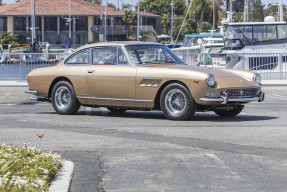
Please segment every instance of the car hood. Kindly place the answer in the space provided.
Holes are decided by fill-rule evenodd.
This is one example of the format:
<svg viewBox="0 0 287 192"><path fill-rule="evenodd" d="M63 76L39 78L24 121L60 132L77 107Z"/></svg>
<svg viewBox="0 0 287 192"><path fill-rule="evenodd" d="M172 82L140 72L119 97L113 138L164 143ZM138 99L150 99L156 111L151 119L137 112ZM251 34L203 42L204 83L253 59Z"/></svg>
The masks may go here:
<svg viewBox="0 0 287 192"><path fill-rule="evenodd" d="M245 75L235 71L233 72L229 70L212 68L208 68L189 65L177 64L164 64L156 65L158 64L155 64L151 65L145 65L140 67L144 67L160 68L167 69L177 69L177 70L182 72L187 71L193 72L194 74L198 74L196 78L200 77L203 79L205 79L208 73L214 75L216 81L221 88L224 87L240 87L245 86L260 87L253 81L252 77ZM182 77L187 73L180 73Z"/></svg>
<svg viewBox="0 0 287 192"><path fill-rule="evenodd" d="M212 74L216 77L231 77L238 76L238 74L233 73L229 71L219 70L221 69L209 68L196 66L180 64L153 64L149 65L144 65L140 67L146 67L163 68L167 68L174 69L185 70L192 71L205 74Z"/></svg>

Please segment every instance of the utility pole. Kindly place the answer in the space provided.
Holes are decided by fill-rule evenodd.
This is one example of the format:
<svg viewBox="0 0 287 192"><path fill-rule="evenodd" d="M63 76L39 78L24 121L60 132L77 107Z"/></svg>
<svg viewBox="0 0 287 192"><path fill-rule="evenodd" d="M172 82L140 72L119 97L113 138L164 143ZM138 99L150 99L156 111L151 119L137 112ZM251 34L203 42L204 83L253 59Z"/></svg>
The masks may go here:
<svg viewBox="0 0 287 192"><path fill-rule="evenodd" d="M138 10L137 25L137 41L140 41L140 36L139 38L140 34L140 28L139 30L140 26L140 0L138 0Z"/></svg>
<svg viewBox="0 0 287 192"><path fill-rule="evenodd" d="M172 0L171 3L171 31L170 35L171 43L173 43L173 31L174 17L174 12L173 14L174 10L173 12L174 4L174 0Z"/></svg>

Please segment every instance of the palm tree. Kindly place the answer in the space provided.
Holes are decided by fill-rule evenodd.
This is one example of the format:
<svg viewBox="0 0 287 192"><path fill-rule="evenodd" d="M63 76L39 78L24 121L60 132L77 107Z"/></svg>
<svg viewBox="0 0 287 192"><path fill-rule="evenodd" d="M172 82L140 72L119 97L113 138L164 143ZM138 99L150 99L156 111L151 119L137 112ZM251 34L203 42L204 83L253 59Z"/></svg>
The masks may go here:
<svg viewBox="0 0 287 192"><path fill-rule="evenodd" d="M168 14L164 14L162 17L161 22L162 25L165 30L165 33L168 34L169 34L170 22L170 18Z"/></svg>
<svg viewBox="0 0 287 192"><path fill-rule="evenodd" d="M137 21L137 14L130 10L125 10L125 15L123 17L123 21L126 25L128 34L127 32L127 34L128 40L130 35L129 33L130 29L129 31L130 26L129 28L130 25L135 25Z"/></svg>

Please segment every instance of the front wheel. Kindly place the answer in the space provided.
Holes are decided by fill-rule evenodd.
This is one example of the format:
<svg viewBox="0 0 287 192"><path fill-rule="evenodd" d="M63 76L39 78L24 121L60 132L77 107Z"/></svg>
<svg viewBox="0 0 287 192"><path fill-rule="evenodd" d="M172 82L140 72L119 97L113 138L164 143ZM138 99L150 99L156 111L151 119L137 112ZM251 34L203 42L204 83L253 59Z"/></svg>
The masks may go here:
<svg viewBox="0 0 287 192"><path fill-rule="evenodd" d="M196 103L195 103L191 94L188 89L184 86L178 83L174 83L167 85L163 90L160 97L160 103L161 109L164 114L168 119L173 120L187 120L192 118L196 110Z"/></svg>
<svg viewBox="0 0 287 192"><path fill-rule="evenodd" d="M214 112L218 115L222 117L232 117L237 115L243 110L244 106L245 105L237 105L239 106L234 106L234 108L233 109L223 110L215 110Z"/></svg>
<svg viewBox="0 0 287 192"><path fill-rule="evenodd" d="M76 96L76 94L73 87L69 82L65 81L61 81L57 83L56 84L53 88L52 93L52 103L53 107L58 114L64 115L68 115L75 114L79 109L81 105L78 100Z"/></svg>

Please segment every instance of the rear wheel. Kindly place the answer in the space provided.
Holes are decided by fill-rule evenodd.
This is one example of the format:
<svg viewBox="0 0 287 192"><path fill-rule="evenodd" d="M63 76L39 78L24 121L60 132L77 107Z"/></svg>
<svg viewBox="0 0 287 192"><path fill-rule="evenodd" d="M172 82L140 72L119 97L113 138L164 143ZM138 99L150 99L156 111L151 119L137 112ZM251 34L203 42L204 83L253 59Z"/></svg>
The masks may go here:
<svg viewBox="0 0 287 192"><path fill-rule="evenodd" d="M122 113L126 111L126 109L123 109L115 107L107 107L108 110L114 113Z"/></svg>
<svg viewBox="0 0 287 192"><path fill-rule="evenodd" d="M58 114L64 115L68 115L75 114L79 109L81 105L78 100L76 96L76 94L73 87L69 82L65 81L60 81L53 87L52 94L52 103L53 107Z"/></svg>
<svg viewBox="0 0 287 192"><path fill-rule="evenodd" d="M172 83L165 87L162 92L160 98L160 103L161 109L166 117L169 119L174 120L187 120L192 118L196 110L196 103L195 103L191 94L188 89L184 86L180 84L176 83Z"/></svg>
<svg viewBox="0 0 287 192"><path fill-rule="evenodd" d="M223 110L215 110L214 112L218 115L224 117L232 117L237 115L243 110L244 106L245 105L237 105L239 106L234 106L234 108L233 109Z"/></svg>

